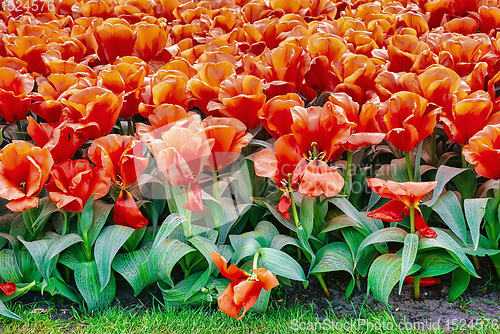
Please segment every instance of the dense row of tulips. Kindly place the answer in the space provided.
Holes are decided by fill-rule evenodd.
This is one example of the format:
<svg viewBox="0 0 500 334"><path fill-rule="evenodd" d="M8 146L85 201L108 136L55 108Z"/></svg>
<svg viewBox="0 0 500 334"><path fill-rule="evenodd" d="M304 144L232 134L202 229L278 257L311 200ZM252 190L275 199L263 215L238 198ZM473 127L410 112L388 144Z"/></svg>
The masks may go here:
<svg viewBox="0 0 500 334"><path fill-rule="evenodd" d="M139 293L144 287L157 282L168 306L210 303L216 295L222 312L239 319L250 309L265 311L273 287L315 276L329 298L324 273L343 270L353 277L346 290L346 300L364 275L375 298L388 305L389 294L397 283L412 282L418 300L420 287L438 281L433 277L453 272L450 300L456 299L467 287L471 276L477 277L478 257L488 255L500 275L500 234L498 181L500 177L500 2L496 0L401 0L397 1L311 0L119 0L23 0L21 5L5 0L0 15L0 115L5 122L0 160L0 194L8 210L0 219L0 281L0 315L17 317L1 304L31 289L63 295L89 312L109 305L115 296L117 272Z"/></svg>

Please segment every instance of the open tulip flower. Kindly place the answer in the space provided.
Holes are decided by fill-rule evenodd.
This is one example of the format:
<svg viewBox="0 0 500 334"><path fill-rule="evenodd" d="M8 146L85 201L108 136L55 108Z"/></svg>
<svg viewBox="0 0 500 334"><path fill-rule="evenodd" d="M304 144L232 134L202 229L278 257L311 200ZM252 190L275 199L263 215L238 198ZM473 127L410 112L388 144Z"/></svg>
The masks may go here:
<svg viewBox="0 0 500 334"><path fill-rule="evenodd" d="M500 180L500 164L498 163L500 160L500 126L498 125L489 125L477 133L470 139L468 144L463 148L463 154L467 162L475 165L475 171L480 175L487 178L496 180Z"/></svg>
<svg viewBox="0 0 500 334"><path fill-rule="evenodd" d="M46 189L49 193L50 199L56 204L59 209L64 207L67 211L78 212L82 212L83 209L90 196L94 195L94 201L108 194L110 183L110 179L103 168L93 167L87 159L80 159L78 160L67 160L55 166L50 173L51 178L46 185Z"/></svg>
<svg viewBox="0 0 500 334"><path fill-rule="evenodd" d="M148 163L147 158L142 157L142 151L143 145L141 141L131 136L123 136L112 134L94 140L88 151L88 158L98 167L103 168L106 173L120 189L120 191L113 210L113 221L119 225L129 226L137 230L147 225L148 221L141 213L131 194L126 189L136 183L139 176L146 167Z"/></svg>
<svg viewBox="0 0 500 334"><path fill-rule="evenodd" d="M8 122L13 123L24 119L30 110L32 98L38 98L41 96L36 93L30 93L33 89L35 82L30 74L23 74L11 68L5 67L0 67L0 115Z"/></svg>
<svg viewBox="0 0 500 334"><path fill-rule="evenodd" d="M251 270L252 275L232 264L228 267L225 258L214 251L210 255L219 270L224 277L232 281L225 290L218 298L218 304L221 311L229 316L240 320L245 314L256 302L262 289L268 291L279 285L278 281L272 273L264 268L255 268ZM244 311L239 315L242 309Z"/></svg>
<svg viewBox="0 0 500 334"><path fill-rule="evenodd" d="M149 146L154 157L156 158L159 168L169 181L175 187L184 186L188 186L188 201L183 207L188 210L193 211L203 211L201 186L196 179L201 173L211 156L211 152L215 139L208 137L202 124L188 119L176 122L172 128L162 134L162 140L157 139L151 142Z"/></svg>
<svg viewBox="0 0 500 334"><path fill-rule="evenodd" d="M412 233L414 233L413 228L415 228L424 236L428 238L434 238L438 235L426 224L418 205L425 195L436 187L438 181L428 182L411 182L399 183L392 181L386 181L376 178L368 179L368 186L376 193L385 198L389 198L392 200L379 208L369 213L368 217L379 219L389 222L398 222L403 220L403 214L408 215L415 215L412 224Z"/></svg>
<svg viewBox="0 0 500 334"><path fill-rule="evenodd" d="M49 150L36 147L27 142L21 141L17 141L6 146L0 153L0 197L11 201L5 205L9 209L16 212L27 210L38 206L39 198L37 197L49 177L49 173L53 165L53 160L50 154Z"/></svg>
<svg viewBox="0 0 500 334"><path fill-rule="evenodd" d="M276 138L291 133L291 127L293 120L291 109L296 106L304 107L304 103L300 97L300 96L294 93L290 93L288 94L276 96L269 100L259 112L259 117L262 124L271 135Z"/></svg>
<svg viewBox="0 0 500 334"><path fill-rule="evenodd" d="M403 151L408 152L412 151L422 140L431 135L437 124L437 117L442 109L437 106L430 103L424 98L417 94L408 92L397 92L389 100L381 104L380 112L383 117L383 121L386 128L387 140L397 148Z"/></svg>

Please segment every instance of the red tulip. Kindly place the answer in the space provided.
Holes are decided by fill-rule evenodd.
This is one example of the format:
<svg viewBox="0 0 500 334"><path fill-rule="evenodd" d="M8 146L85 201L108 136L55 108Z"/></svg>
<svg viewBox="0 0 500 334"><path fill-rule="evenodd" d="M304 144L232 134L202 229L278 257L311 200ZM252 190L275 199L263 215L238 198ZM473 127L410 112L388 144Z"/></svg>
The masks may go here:
<svg viewBox="0 0 500 334"><path fill-rule="evenodd" d="M67 160L55 166L50 173L51 177L46 186L50 199L56 204L59 209L63 208L69 211L78 212L82 212L84 206L92 194L95 194L94 201L104 196L108 193L110 185L110 180L103 168L93 167L86 158L73 161Z"/></svg>
<svg viewBox="0 0 500 334"><path fill-rule="evenodd" d="M417 94L406 92L397 92L386 102L381 104L380 112L383 117L383 121L386 128L387 140L393 144L397 148L406 152L412 151L419 143L427 137L432 134L437 123L437 117L440 112L440 108L432 104L429 104L426 99Z"/></svg>
<svg viewBox="0 0 500 334"><path fill-rule="evenodd" d="M420 287L424 287L433 285L438 284L440 284L439 280L433 277L423 277L425 278L420 278ZM410 284L414 284L414 280L413 276L406 276L404 280L404 283Z"/></svg>
<svg viewBox="0 0 500 334"><path fill-rule="evenodd" d="M13 282L6 282L8 283L0 284L0 290L3 291L6 296L10 296L11 295L16 291L17 287Z"/></svg>
<svg viewBox="0 0 500 334"><path fill-rule="evenodd" d="M283 135L291 133L291 127L293 120L291 109L296 106L304 107L304 103L300 96L294 93L288 93L290 94L276 96L269 100L259 112L259 117L262 124L273 137L278 138Z"/></svg>
<svg viewBox="0 0 500 334"><path fill-rule="evenodd" d="M34 86L34 80L30 74L21 74L15 70L7 67L2 67L0 70L0 115L8 122L12 123L24 119L30 110L32 98L39 97L39 94L31 92Z"/></svg>
<svg viewBox="0 0 500 334"><path fill-rule="evenodd" d="M53 160L48 150L35 147L30 143L22 141L17 141L6 146L0 153L0 197L11 201L5 205L10 210L17 212L30 209L38 206L39 198L37 196L40 192L47 181L51 169L53 164Z"/></svg>
<svg viewBox="0 0 500 334"><path fill-rule="evenodd" d="M500 164L498 164L500 157L500 125L489 125L474 135L469 141L468 145L464 146L463 154L467 162L475 165L475 171L480 175L487 178L496 180L500 180Z"/></svg>
<svg viewBox="0 0 500 334"><path fill-rule="evenodd" d="M224 277L232 281L218 299L218 304L221 311L226 314L234 318L241 319L250 308L254 305L258 298L262 289L268 291L279 285L278 281L272 273L264 268L259 268L251 270L252 274L250 274L232 264L228 267L225 259L214 251L210 255L219 270ZM243 313L239 315L242 309Z"/></svg>
<svg viewBox="0 0 500 334"><path fill-rule="evenodd" d="M426 223L418 206L423 197L437 186L437 181L429 182L413 182L397 183L393 181L386 181L376 178L368 179L368 186L376 193L385 198L390 198L391 200L380 208L369 213L368 217L379 219L389 222L397 222L403 220L403 213L408 216L410 208L415 208L415 227L422 235L428 238L434 238L438 236Z"/></svg>
<svg viewBox="0 0 500 334"><path fill-rule="evenodd" d="M103 64L107 63L111 64L115 61L117 57L127 56L131 55L135 42L134 33L129 24L124 20L116 18L110 18L93 28L94 33L91 36L92 45L95 52Z"/></svg>

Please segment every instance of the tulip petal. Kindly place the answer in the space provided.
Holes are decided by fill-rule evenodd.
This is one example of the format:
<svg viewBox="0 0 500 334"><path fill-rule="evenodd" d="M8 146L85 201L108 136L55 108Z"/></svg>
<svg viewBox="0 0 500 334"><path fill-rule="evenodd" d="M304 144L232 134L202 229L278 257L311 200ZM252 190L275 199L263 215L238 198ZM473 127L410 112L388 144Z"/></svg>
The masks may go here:
<svg viewBox="0 0 500 334"><path fill-rule="evenodd" d="M227 315L234 318L237 318L240 312L244 305L237 305L234 301L234 287L240 284L241 280L235 280L230 283L222 294L218 298L218 305L220 310Z"/></svg>
<svg viewBox="0 0 500 334"><path fill-rule="evenodd" d="M131 194L127 191L122 189L117 199L113 209L113 220L115 224L134 228L135 230L139 230L148 224L148 220L143 216Z"/></svg>
<svg viewBox="0 0 500 334"><path fill-rule="evenodd" d="M290 220L289 207L290 209L291 204L291 200L289 196L285 193L281 196L281 197L279 202L277 206L277 208L280 213L285 219Z"/></svg>
<svg viewBox="0 0 500 334"><path fill-rule="evenodd" d="M188 186L188 202L182 206L184 209L192 211L199 211L199 212L203 211L202 195L202 191L201 186L198 181L195 181Z"/></svg>
<svg viewBox="0 0 500 334"><path fill-rule="evenodd" d="M2 290L6 296L10 296L11 295L15 292L17 287L16 286L13 282L6 282L8 283L0 284L0 290Z"/></svg>
<svg viewBox="0 0 500 334"><path fill-rule="evenodd" d="M397 200L392 200L387 203L381 207L369 213L367 216L373 218L378 219L389 222L397 222L403 220L403 213L406 206L404 203Z"/></svg>
<svg viewBox="0 0 500 334"><path fill-rule="evenodd" d="M264 268L259 268L251 270L254 274L256 274L258 279L261 284L263 289L267 291L279 285L279 282L273 274L268 270Z"/></svg>
<svg viewBox="0 0 500 334"><path fill-rule="evenodd" d="M223 276L228 279L233 280L246 279L252 275L232 264L227 268L227 262L224 257L214 251L213 250L210 254L213 261L216 265Z"/></svg>

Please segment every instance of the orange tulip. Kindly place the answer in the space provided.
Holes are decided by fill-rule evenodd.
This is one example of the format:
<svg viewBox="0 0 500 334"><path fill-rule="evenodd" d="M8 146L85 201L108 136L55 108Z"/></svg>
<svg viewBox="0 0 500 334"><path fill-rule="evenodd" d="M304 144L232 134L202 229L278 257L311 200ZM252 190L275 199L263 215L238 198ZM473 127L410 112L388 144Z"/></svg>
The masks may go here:
<svg viewBox="0 0 500 334"><path fill-rule="evenodd" d="M3 293L4 291L5 296L9 296L13 294L16 291L17 287L13 282L6 282L8 283L0 284L0 289Z"/></svg>
<svg viewBox="0 0 500 334"><path fill-rule="evenodd" d="M6 146L0 153L0 197L11 201L5 205L10 210L17 212L30 209L38 206L39 198L37 197L49 177L49 173L53 164L53 160L48 150L38 148L27 142L21 141L17 141Z"/></svg>
<svg viewBox="0 0 500 334"><path fill-rule="evenodd" d="M308 38L308 50L310 54L313 59L319 56L326 56L330 62L340 60L344 54L347 50L347 46L344 40L338 36L326 34L321 34L317 33L319 34L314 34Z"/></svg>
<svg viewBox="0 0 500 334"><path fill-rule="evenodd" d="M259 112L259 117L262 124L273 137L277 138L283 135L291 133L291 126L293 122L291 108L297 106L304 107L304 103L300 96L294 93L288 93L290 94L276 96L269 100Z"/></svg>
<svg viewBox="0 0 500 334"><path fill-rule="evenodd" d="M212 259L224 277L232 281L218 299L218 304L221 311L226 314L236 319L240 320L250 308L254 305L258 298L262 289L268 291L279 285L278 281L272 273L264 268L258 268L251 270L252 274L250 274L232 264L228 267L225 259L214 251L210 254ZM239 315L242 309L243 313Z"/></svg>
<svg viewBox="0 0 500 334"><path fill-rule="evenodd" d="M218 109L208 111L207 106L209 102L217 100L221 84L226 78L235 73L234 65L226 61L223 61L218 63L203 63L198 69L198 74L188 81L188 85L192 93L196 99L196 104L206 115L220 116Z"/></svg>
<svg viewBox="0 0 500 334"><path fill-rule="evenodd" d="M496 8L492 7L481 6L478 10L479 15L481 20L481 31L484 33L489 34L500 26L500 9L497 4Z"/></svg>
<svg viewBox="0 0 500 334"><path fill-rule="evenodd" d="M76 212L82 212L84 206L92 194L95 194L94 201L104 196L108 193L110 185L110 180L103 168L93 167L86 158L73 161L67 160L55 166L50 173L51 178L46 186L50 199L56 204L59 209L63 208L69 211Z"/></svg>
<svg viewBox="0 0 500 334"><path fill-rule="evenodd" d="M83 124L63 122L58 125L57 124L37 123L30 115L27 131L30 136L39 147L49 150L54 161L54 165L68 159L72 159L77 150L87 141L89 137L96 137L100 136L99 126L95 123Z"/></svg>
<svg viewBox="0 0 500 334"><path fill-rule="evenodd" d="M134 33L129 24L124 20L116 18L112 18L107 20L106 20L100 25L96 26L93 30L94 32L91 36L92 45L95 52L103 64L107 62L107 63L111 64L115 61L117 57L131 56L135 41Z"/></svg>
<svg viewBox="0 0 500 334"><path fill-rule="evenodd" d="M148 221L142 214L136 204L132 196L126 189L132 186L137 180L139 176L147 166L148 162L142 155L142 142L131 136L123 136L111 134L104 137L99 138L93 141L88 151L88 157L97 167L102 168L115 184L121 189L113 210L113 221L117 224L131 227L137 230L147 225Z"/></svg>
<svg viewBox="0 0 500 334"><path fill-rule="evenodd" d="M211 156L206 165L205 169L213 171L219 171L230 164L234 162L239 158L242 148L248 145L253 136L251 133L246 133L247 128L242 122L234 118L216 118L209 116L203 120L203 125L205 128L205 132L208 139L214 138L214 144L211 152Z"/></svg>
<svg viewBox="0 0 500 334"><path fill-rule="evenodd" d="M411 182L399 183L392 181L386 181L376 178L368 179L368 186L376 193L385 198L392 199L381 207L369 213L368 217L379 219L389 222L397 222L403 220L403 214L408 215L410 208L415 208L415 228L424 236L428 238L434 238L438 236L426 223L418 206L423 197L437 186L437 181L427 182Z"/></svg>
<svg viewBox="0 0 500 334"><path fill-rule="evenodd" d="M141 24L135 28L136 39L134 47L134 54L145 61L149 61L157 56L162 50L166 45L168 35L168 31L165 31L161 26L154 24Z"/></svg>
<svg viewBox="0 0 500 334"><path fill-rule="evenodd" d="M202 125L197 122L190 122L188 120L176 122L172 128L162 134L162 140L155 140L149 144L152 154L156 158L159 168L169 181L174 187L183 186L188 186L188 201L183 207L188 210L195 211L203 211L201 187L197 179L211 156L211 150L214 144L214 139L208 139Z"/></svg>
<svg viewBox="0 0 500 334"><path fill-rule="evenodd" d="M380 112L383 117L383 121L386 128L387 140L397 148L406 152L412 151L418 144L432 133L437 124L437 117L442 109L432 104L429 104L427 100L417 94L406 92L397 92L386 102L381 104Z"/></svg>
<svg viewBox="0 0 500 334"><path fill-rule="evenodd" d="M40 95L36 93L31 93L34 86L34 81L30 74L21 74L13 69L6 67L0 68L0 115L8 122L12 123L24 119L30 110L32 98L39 98Z"/></svg>
<svg viewBox="0 0 500 334"><path fill-rule="evenodd" d="M292 174L292 184L299 183L299 191L300 193L309 197L318 197L323 194L327 197L332 197L337 195L342 189L344 185L344 179L339 173L328 166L327 163L314 157L311 159L302 158L295 169Z"/></svg>
<svg viewBox="0 0 500 334"><path fill-rule="evenodd" d="M69 119L76 123L88 124L94 122L98 124L101 136L109 133L112 129L118 118L123 102L123 93L117 96L109 90L99 87L91 87L75 91L73 95L61 99L61 103L66 107L63 116L65 119ZM88 139L95 139L94 136Z"/></svg>
<svg viewBox="0 0 500 334"><path fill-rule="evenodd" d="M415 73L395 73L387 71L381 73L377 76L375 80L375 84L378 96L384 101L390 98L394 93L404 91L412 91L415 85L418 85L417 77Z"/></svg>
<svg viewBox="0 0 500 334"><path fill-rule="evenodd" d="M481 131L475 134L469 141L468 145L464 146L463 150L463 154L467 162L475 165L475 171L480 175L487 178L496 180L500 180L500 164L498 164L500 157L500 125L488 125Z"/></svg>
<svg viewBox="0 0 500 334"><path fill-rule="evenodd" d="M461 18L455 18L447 22L443 25L445 29L453 33L458 33L463 35L467 35L475 33L478 31L480 24L475 18L471 17L465 17Z"/></svg>
<svg viewBox="0 0 500 334"><path fill-rule="evenodd" d="M448 136L452 141L461 145L466 145L471 137L473 137L477 132L482 130L488 124L500 124L500 112L493 113L493 105L488 94L483 91L477 91L467 96L456 103L452 107L452 111L450 115L445 114L440 117L441 121L443 122L444 128Z"/></svg>
<svg viewBox="0 0 500 334"><path fill-rule="evenodd" d="M50 49L49 48L44 40L35 36L24 36L20 37L16 36L9 36L7 34L3 35L2 40L6 48L8 55L16 57L26 62L32 71L42 75L47 72L46 66L42 60L41 55Z"/></svg>
<svg viewBox="0 0 500 334"><path fill-rule="evenodd" d="M189 96L189 91L187 87L188 78L184 74L170 73L166 71L158 71L151 81L150 84L152 100L146 104L142 104L138 107L141 114L148 108L153 109L163 104L174 104L182 107L186 109L188 106L191 99Z"/></svg>
<svg viewBox="0 0 500 334"><path fill-rule="evenodd" d="M385 133L382 132L376 117L379 103L378 98L371 100L363 105L358 115L359 104L353 101L351 97L344 93L330 94L329 100L332 104L342 107L346 113L347 118L350 122L355 124L353 127L353 131L347 141L343 146L344 149L348 151L355 151L362 147L369 145L375 145L380 143L385 137Z"/></svg>
<svg viewBox="0 0 500 334"><path fill-rule="evenodd" d="M265 103L266 97L263 93L262 85L260 79L251 75L237 76L231 75L221 82L218 98L222 103L222 105L218 105L220 114L226 117L231 117L240 120L248 129L252 129L260 124L258 116L259 109L260 111Z"/></svg>
<svg viewBox="0 0 500 334"><path fill-rule="evenodd" d="M116 65L112 65L99 72L99 77L102 78L102 86L112 91L113 93L118 94L124 93L124 102L120 112L120 117L125 119L130 118L139 112L138 108L141 102L144 102L142 96L146 91L144 84L144 80L146 76L146 70L144 67L133 64L123 62Z"/></svg>

